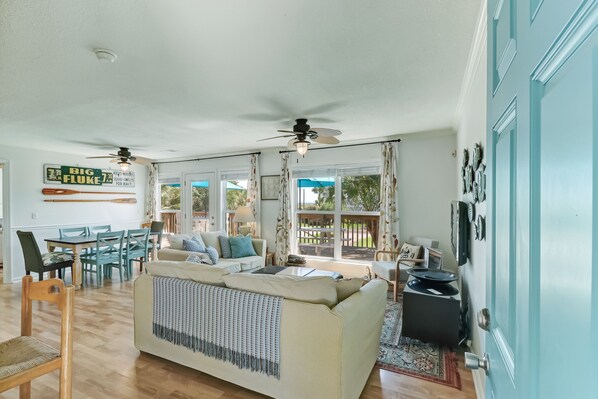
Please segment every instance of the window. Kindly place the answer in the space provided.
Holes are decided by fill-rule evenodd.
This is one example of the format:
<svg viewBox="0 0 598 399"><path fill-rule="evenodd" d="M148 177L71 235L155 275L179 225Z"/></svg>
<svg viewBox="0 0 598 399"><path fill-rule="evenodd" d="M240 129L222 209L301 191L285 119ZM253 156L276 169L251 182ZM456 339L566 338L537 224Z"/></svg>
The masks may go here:
<svg viewBox="0 0 598 399"><path fill-rule="evenodd" d="M179 234L181 233L181 225L180 221L181 217L181 190L180 177L173 177L169 178L159 178L158 182L160 189L160 196L158 206L158 219L164 222L164 232Z"/></svg>
<svg viewBox="0 0 598 399"><path fill-rule="evenodd" d="M222 203L223 215L223 221L222 225L229 236L238 234L238 225L232 221L234 217L236 209L240 206L246 205L248 194L247 195L248 172L240 172L238 173L223 173L221 176L221 181L223 204Z"/></svg>
<svg viewBox="0 0 598 399"><path fill-rule="evenodd" d="M372 260L377 243L380 203L380 166L363 166L314 170L301 170L293 172L295 193L295 210L296 222L295 236L298 253L304 255L339 259Z"/></svg>

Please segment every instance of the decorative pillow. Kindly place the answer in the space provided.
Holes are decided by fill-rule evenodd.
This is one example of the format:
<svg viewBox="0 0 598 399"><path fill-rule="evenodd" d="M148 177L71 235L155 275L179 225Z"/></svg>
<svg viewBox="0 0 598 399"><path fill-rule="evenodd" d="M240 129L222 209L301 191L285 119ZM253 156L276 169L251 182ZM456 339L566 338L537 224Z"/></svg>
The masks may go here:
<svg viewBox="0 0 598 399"><path fill-rule="evenodd" d="M259 274L235 273L223 277L227 287L237 289L263 294L275 296L280 296L285 298L309 303L322 304L332 307L337 304L337 292L335 288L335 282L331 277L325 276L311 277L289 276Z"/></svg>
<svg viewBox="0 0 598 399"><path fill-rule="evenodd" d="M204 248L208 246L204 243L204 242L202 238L200 233L198 232L191 234L192 239L200 243Z"/></svg>
<svg viewBox="0 0 598 399"><path fill-rule="evenodd" d="M408 243L404 243L401 248L399 255L399 259L418 259L420 256L421 251L422 247L420 246L413 245Z"/></svg>
<svg viewBox="0 0 598 399"><path fill-rule="evenodd" d="M206 248L200 243L196 240L192 239L191 240L183 239L183 250L187 251L196 252L206 252Z"/></svg>
<svg viewBox="0 0 598 399"><path fill-rule="evenodd" d="M229 237L222 235L218 236L221 250L222 258L230 258L234 257L232 255L231 246L229 241Z"/></svg>
<svg viewBox="0 0 598 399"><path fill-rule="evenodd" d="M217 264L219 259L219 255L217 249L211 246L206 247L206 251L213 265Z"/></svg>
<svg viewBox="0 0 598 399"><path fill-rule="evenodd" d="M191 240L191 236L190 236L186 234L173 234L167 236L171 248L174 249L182 250L183 248L183 239L190 240Z"/></svg>
<svg viewBox="0 0 598 399"><path fill-rule="evenodd" d="M360 290L360 289L364 283L364 279L360 278L352 278L350 279L346 279L338 280L335 284L336 289L337 293L338 301L339 302L343 301L354 293Z"/></svg>
<svg viewBox="0 0 598 399"><path fill-rule="evenodd" d="M221 235L226 235L226 231L215 231L213 232L200 232L201 237L206 247L210 246L214 247L217 251L219 256L223 256L222 255L219 239L218 237Z"/></svg>
<svg viewBox="0 0 598 399"><path fill-rule="evenodd" d="M229 274L229 271L225 269L206 265L187 262L171 261L152 261L145 264L146 272L151 275L157 276L172 277L191 280L207 284L224 286L223 276Z"/></svg>
<svg viewBox="0 0 598 399"><path fill-rule="evenodd" d="M186 262L190 262L194 263L212 265L212 261L207 253L198 253L196 254L191 254L187 257Z"/></svg>
<svg viewBox="0 0 598 399"><path fill-rule="evenodd" d="M232 258L238 258L250 256L255 256L257 255L253 247L252 238L247 236L238 236L234 237L230 237L229 240L232 253Z"/></svg>

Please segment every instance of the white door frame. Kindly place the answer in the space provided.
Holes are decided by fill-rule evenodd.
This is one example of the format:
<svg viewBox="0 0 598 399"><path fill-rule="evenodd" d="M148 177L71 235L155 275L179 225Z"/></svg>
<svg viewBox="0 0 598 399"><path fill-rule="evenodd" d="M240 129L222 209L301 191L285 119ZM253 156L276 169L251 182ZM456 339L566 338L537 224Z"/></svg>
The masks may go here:
<svg viewBox="0 0 598 399"><path fill-rule="evenodd" d="M0 163L2 166L2 177L3 221L2 225L3 233L3 242L0 244L3 245L3 283L5 284L12 283L12 270L11 231L11 223L10 218L11 214L10 209L10 162L5 159L0 159Z"/></svg>

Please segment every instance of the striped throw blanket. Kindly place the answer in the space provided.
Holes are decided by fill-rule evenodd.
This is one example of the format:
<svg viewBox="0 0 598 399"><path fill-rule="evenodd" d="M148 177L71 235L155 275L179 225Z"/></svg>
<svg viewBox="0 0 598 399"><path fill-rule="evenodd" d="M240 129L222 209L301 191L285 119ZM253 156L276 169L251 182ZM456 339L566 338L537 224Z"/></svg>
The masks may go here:
<svg viewBox="0 0 598 399"><path fill-rule="evenodd" d="M154 301L153 306L153 333L156 337L221 360L231 362L239 367L264 373L279 379L280 341L280 321L282 305L282 298L198 283L190 280L155 276L153 280Z"/></svg>

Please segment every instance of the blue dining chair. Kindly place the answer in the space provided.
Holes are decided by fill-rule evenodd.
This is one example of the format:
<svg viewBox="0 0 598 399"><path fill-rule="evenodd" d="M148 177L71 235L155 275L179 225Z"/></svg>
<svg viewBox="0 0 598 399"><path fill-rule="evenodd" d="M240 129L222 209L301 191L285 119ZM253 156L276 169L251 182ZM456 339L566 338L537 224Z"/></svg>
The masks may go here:
<svg viewBox="0 0 598 399"><path fill-rule="evenodd" d="M64 228L59 228L59 236L60 238L69 237L84 236L88 235L87 228L88 227L82 226L84 227Z"/></svg>
<svg viewBox="0 0 598 399"><path fill-rule="evenodd" d="M87 235L97 234L98 233L111 232L111 225L100 225L96 226L91 226L87 227Z"/></svg>
<svg viewBox="0 0 598 399"><path fill-rule="evenodd" d="M150 230L146 228L144 229L137 229L129 230L127 236L125 248L123 252L124 262L123 262L127 269L127 274L129 278L132 276L132 262L136 261L140 262L141 268L144 261L148 260L148 251L149 247L148 245Z"/></svg>
<svg viewBox="0 0 598 399"><path fill-rule="evenodd" d="M93 253L80 255L80 257L83 268L83 281L85 281L85 277L87 273L96 273L96 286L99 287L104 275L104 271L107 267L109 273L112 267L117 267L122 270L123 245L124 231L120 231L100 233L97 234L96 245ZM121 282L122 280L122 271L121 272Z"/></svg>

